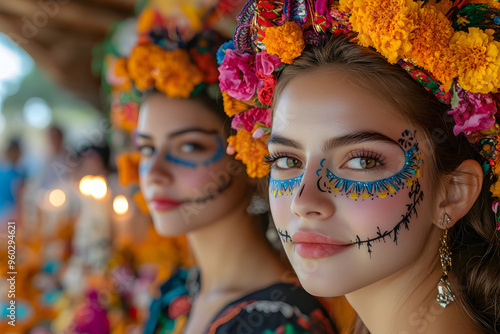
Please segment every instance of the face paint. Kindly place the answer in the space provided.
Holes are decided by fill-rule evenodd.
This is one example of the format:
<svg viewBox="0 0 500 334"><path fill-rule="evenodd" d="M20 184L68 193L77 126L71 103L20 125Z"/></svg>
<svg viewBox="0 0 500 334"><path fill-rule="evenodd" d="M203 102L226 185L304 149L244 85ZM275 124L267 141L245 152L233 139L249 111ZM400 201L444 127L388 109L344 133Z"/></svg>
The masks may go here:
<svg viewBox="0 0 500 334"><path fill-rule="evenodd" d="M203 194L199 197L194 198L190 199L186 199L182 200L182 204L203 204L209 201L214 199L224 191L230 187L232 181L230 177L225 184L220 185L220 186L213 192L207 194Z"/></svg>
<svg viewBox="0 0 500 334"><path fill-rule="evenodd" d="M402 133L402 137L398 140L405 157L405 162L403 168L396 174L390 177L375 181L365 182L367 181L357 181L345 179L338 176L324 166L325 158L320 163L320 168L315 172L319 177L317 184L319 191L344 195L352 199L383 198L390 196L403 188L412 186L415 177L417 180L420 176L420 156L417 143L415 138L416 132L412 132L406 130Z"/></svg>
<svg viewBox="0 0 500 334"><path fill-rule="evenodd" d="M284 231L284 232L280 229L278 227L277 231L279 235L282 240L283 243L289 242L293 242L292 239L292 238L289 234L287 230Z"/></svg>
<svg viewBox="0 0 500 334"><path fill-rule="evenodd" d="M224 145L223 141L221 137L217 136L216 138L217 142L217 149L213 157L210 158L205 161L201 162L197 162L190 160L176 157L170 153L165 156L165 159L168 161L181 166L189 168L195 168L199 166L203 166L206 167L219 161L224 157Z"/></svg>
<svg viewBox="0 0 500 334"><path fill-rule="evenodd" d="M417 207L423 199L424 194L421 189L418 179L412 184L409 194L409 197L411 201L409 204L406 204L407 210L406 214L402 218L398 224L391 230L387 230L383 232L379 229L381 228L377 226L377 236L369 238L362 240L357 234L355 241L351 242L359 247L360 249L362 245L366 245L371 259L371 255L372 251L371 248L374 242L379 242L381 241L386 242L386 238L390 238L397 246L398 240L398 235L402 227L409 231L409 224L412 217L414 214L418 218Z"/></svg>
<svg viewBox="0 0 500 334"><path fill-rule="evenodd" d="M303 174L299 176L291 179L285 180L277 180L272 177L270 179L269 191L274 197L278 197L284 195L288 195L295 194L301 183L303 176Z"/></svg>

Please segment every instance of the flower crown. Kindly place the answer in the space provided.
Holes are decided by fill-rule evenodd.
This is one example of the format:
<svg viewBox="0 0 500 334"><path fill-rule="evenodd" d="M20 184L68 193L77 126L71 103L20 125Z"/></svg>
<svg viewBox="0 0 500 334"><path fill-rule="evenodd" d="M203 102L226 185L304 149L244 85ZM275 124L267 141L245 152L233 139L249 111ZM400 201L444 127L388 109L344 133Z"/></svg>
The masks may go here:
<svg viewBox="0 0 500 334"><path fill-rule="evenodd" d="M224 98L224 107L229 117L233 117L232 127L238 131L236 135L229 138L228 153L237 153L236 158L245 162L250 177L263 177L269 172L263 158L267 152L266 141L269 135L271 123L270 117L273 94L278 77L283 68L300 56L306 45L321 45L333 35L357 32L356 42L363 46L373 48L391 63L400 65L419 83L443 103L450 106L449 114L455 119L454 134L463 133L486 160L484 170L497 180L500 173L500 129L495 117L500 100L500 3L492 0L472 1L431 0L427 1L397 0L310 0L288 1L250 0L237 18L239 24L232 41L224 44L219 50L220 87ZM500 204L500 180L490 188L495 200L492 207L495 212Z"/></svg>

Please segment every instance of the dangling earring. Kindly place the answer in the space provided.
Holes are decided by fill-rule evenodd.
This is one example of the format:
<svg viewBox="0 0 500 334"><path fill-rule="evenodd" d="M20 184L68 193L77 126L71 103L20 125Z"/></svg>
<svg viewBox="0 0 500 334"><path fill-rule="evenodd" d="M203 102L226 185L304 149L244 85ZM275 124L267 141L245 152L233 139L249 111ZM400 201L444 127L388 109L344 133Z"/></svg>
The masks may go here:
<svg viewBox="0 0 500 334"><path fill-rule="evenodd" d="M452 292L449 282L447 281L448 277L448 274L452 267L451 252L448 245L448 225L450 221L449 215L445 214L444 222L446 226L441 240L441 244L439 250L439 255L443 273L439 282L437 286L438 289L437 300L441 306L441 307L445 308L453 301L455 297ZM440 220L441 224L443 221L441 218Z"/></svg>

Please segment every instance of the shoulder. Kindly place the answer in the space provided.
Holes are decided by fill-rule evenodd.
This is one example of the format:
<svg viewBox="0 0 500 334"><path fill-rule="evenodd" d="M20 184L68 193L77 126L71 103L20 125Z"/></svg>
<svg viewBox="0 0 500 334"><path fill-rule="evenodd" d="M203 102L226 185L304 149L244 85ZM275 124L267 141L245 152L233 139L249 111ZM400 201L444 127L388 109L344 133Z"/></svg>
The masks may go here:
<svg viewBox="0 0 500 334"><path fill-rule="evenodd" d="M209 329L208 334L231 333L300 333L323 334L336 333L334 326L322 304L314 297L298 286L285 283L280 283L252 293L228 305L215 319Z"/></svg>

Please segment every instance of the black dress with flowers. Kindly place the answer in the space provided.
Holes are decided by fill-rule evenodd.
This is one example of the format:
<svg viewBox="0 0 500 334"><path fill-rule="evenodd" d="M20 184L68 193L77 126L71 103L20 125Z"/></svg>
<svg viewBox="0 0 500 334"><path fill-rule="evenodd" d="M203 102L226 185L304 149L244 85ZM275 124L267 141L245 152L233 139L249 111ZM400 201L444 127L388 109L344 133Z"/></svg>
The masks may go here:
<svg viewBox="0 0 500 334"><path fill-rule="evenodd" d="M285 283L278 283L261 290L251 293L246 296L228 304L213 320L205 333L210 334L235 333L258 334L333 334L337 332L326 311L318 300L296 285ZM182 334L191 306L193 297L199 289L199 281L196 270L180 270L161 287L161 297L153 302L150 308L150 317L145 329L144 334Z"/></svg>

